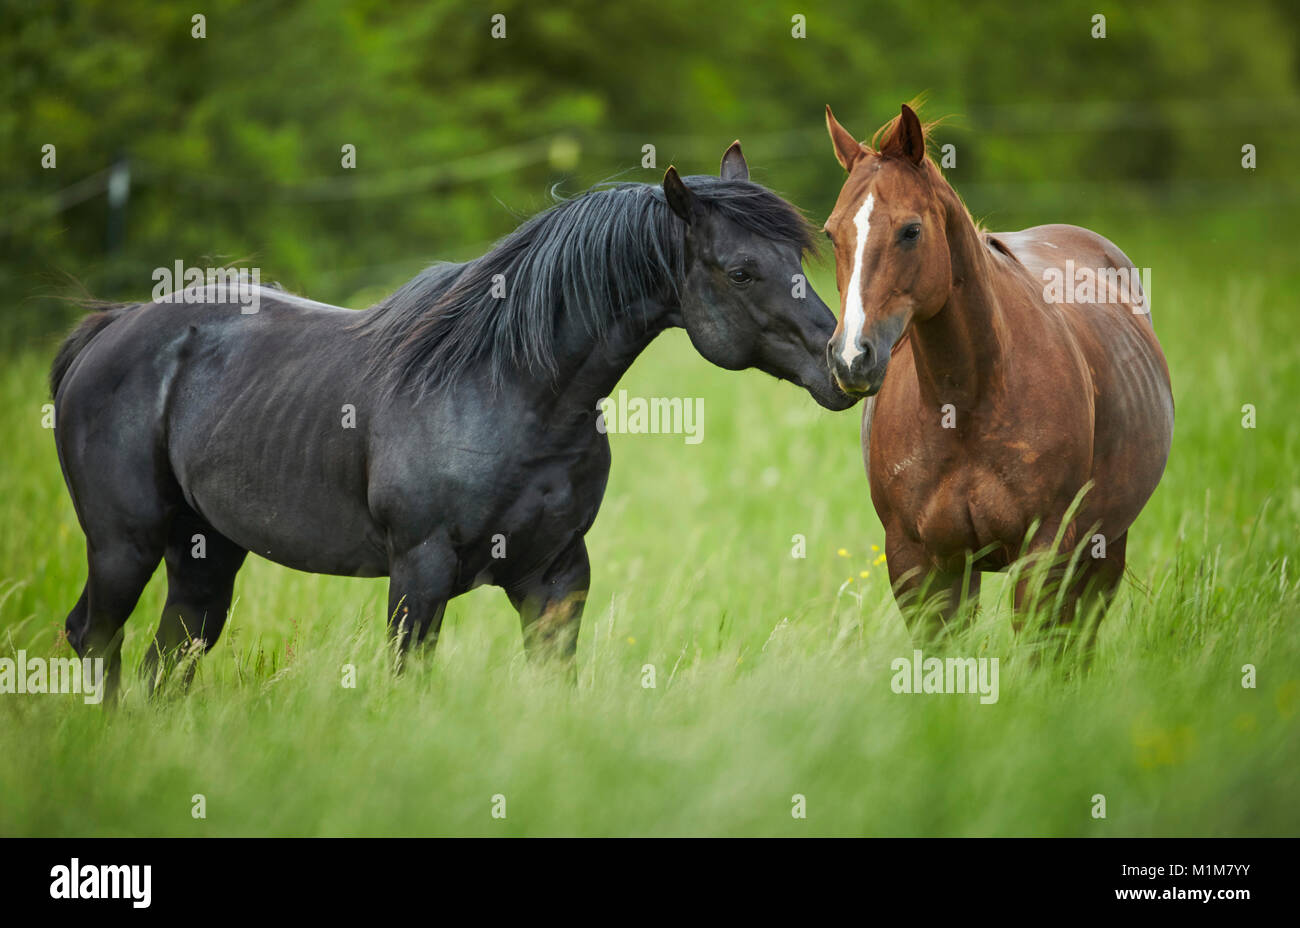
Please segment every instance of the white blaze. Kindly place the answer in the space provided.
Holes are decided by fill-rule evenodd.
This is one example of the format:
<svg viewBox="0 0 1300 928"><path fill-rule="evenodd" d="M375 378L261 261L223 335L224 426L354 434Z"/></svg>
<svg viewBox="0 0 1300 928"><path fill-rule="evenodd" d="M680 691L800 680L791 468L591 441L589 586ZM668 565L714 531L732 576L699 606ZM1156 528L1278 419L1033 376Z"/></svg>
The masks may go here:
<svg viewBox="0 0 1300 928"><path fill-rule="evenodd" d="M846 365L851 365L854 359L861 353L858 344L865 322L865 314L862 302L861 289L862 260L869 233L869 220L874 204L874 195L869 194L853 219L857 235L853 266L846 296L844 319L844 339L840 357Z"/></svg>

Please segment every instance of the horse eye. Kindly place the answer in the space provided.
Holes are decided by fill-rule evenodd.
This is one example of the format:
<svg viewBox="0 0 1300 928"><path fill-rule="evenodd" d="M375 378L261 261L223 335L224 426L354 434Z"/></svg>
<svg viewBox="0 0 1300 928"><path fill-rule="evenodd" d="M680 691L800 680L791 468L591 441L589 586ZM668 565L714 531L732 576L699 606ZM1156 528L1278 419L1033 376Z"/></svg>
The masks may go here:
<svg viewBox="0 0 1300 928"><path fill-rule="evenodd" d="M736 284L745 284L752 280L751 276L743 269L735 269L728 272L728 276L731 281Z"/></svg>
<svg viewBox="0 0 1300 928"><path fill-rule="evenodd" d="M918 223L912 223L905 227L900 234L900 240L907 242L913 242L918 239L921 231L921 225Z"/></svg>

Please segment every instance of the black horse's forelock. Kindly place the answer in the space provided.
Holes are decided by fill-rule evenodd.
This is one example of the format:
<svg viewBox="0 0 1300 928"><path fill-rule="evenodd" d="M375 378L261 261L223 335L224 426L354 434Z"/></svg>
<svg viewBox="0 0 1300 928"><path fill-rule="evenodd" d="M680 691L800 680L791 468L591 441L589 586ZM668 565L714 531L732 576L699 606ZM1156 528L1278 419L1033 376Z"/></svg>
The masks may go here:
<svg viewBox="0 0 1300 928"><path fill-rule="evenodd" d="M621 183L599 186L532 217L479 258L464 264L435 264L363 314L356 327L371 334L371 369L389 395L410 387L420 394L454 381L471 366L485 364L494 385L521 369L550 376L556 372L557 319L561 313L577 314L588 331L599 336L615 314L637 311L652 300L675 295L685 272L683 226L667 204L661 186ZM815 249L811 225L795 207L756 183L693 175L683 179L705 208L765 239L794 244L804 253Z"/></svg>

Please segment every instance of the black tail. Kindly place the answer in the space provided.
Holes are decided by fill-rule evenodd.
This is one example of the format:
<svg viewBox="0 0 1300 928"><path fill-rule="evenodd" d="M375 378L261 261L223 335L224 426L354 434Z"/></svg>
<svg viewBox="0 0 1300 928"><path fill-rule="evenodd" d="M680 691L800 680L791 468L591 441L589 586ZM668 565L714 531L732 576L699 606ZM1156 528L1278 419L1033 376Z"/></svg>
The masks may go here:
<svg viewBox="0 0 1300 928"><path fill-rule="evenodd" d="M56 397L60 386L75 359L89 344L99 332L125 312L139 304L121 304L119 305L102 305L82 321L62 343L54 359L50 373L50 384L51 398Z"/></svg>

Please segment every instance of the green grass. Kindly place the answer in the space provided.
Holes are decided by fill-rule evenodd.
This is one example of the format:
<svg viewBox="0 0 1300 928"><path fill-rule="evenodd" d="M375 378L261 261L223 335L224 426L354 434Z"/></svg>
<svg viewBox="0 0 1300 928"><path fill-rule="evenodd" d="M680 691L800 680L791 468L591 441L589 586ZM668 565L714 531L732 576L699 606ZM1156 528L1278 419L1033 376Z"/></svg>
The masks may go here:
<svg viewBox="0 0 1300 928"><path fill-rule="evenodd" d="M516 619L500 591L484 589L452 602L437 653L396 679L384 669L384 582L309 576L253 559L239 576L233 619L187 695L148 703L132 673L121 710L110 714L73 697L0 695L0 835L680 835L1291 835L1300 831L1300 591L1298 566L1300 338L1293 228L1278 209L1096 223L1139 263L1153 267L1154 317L1172 369L1179 420L1165 481L1129 535L1130 580L1101 628L1094 661L1032 661L1033 641L1011 633L1001 577L986 580L982 614L956 650L1001 660L1000 701L988 706L971 697L894 695L889 662L912 650L875 549L884 539L871 505L858 447L859 412L826 414L792 386L709 367L677 332L658 340L622 383L632 394L704 396L705 441L687 446L680 436L615 436L611 487L590 538L594 583L579 645L578 685L572 688L525 663ZM68 653L57 634L85 579L82 541L40 413L50 344L0 362L0 429L7 437L0 474L0 652ZM138 664L161 609L164 583L155 576L127 629L126 664ZM1259 427L1241 428L1242 404L1255 404ZM357 665L357 688L340 686L342 664ZM806 796L807 819L791 818L793 794ZM807 558L791 558L793 535L807 536ZM1256 665L1258 687L1242 688L1242 665ZM192 795L206 796L207 819L191 817ZM1093 819L1091 796L1105 794L1107 818ZM493 795L506 796L506 819L491 817ZM644 665L655 667L657 687L642 688ZM823 269L817 286L829 298L834 286Z"/></svg>

